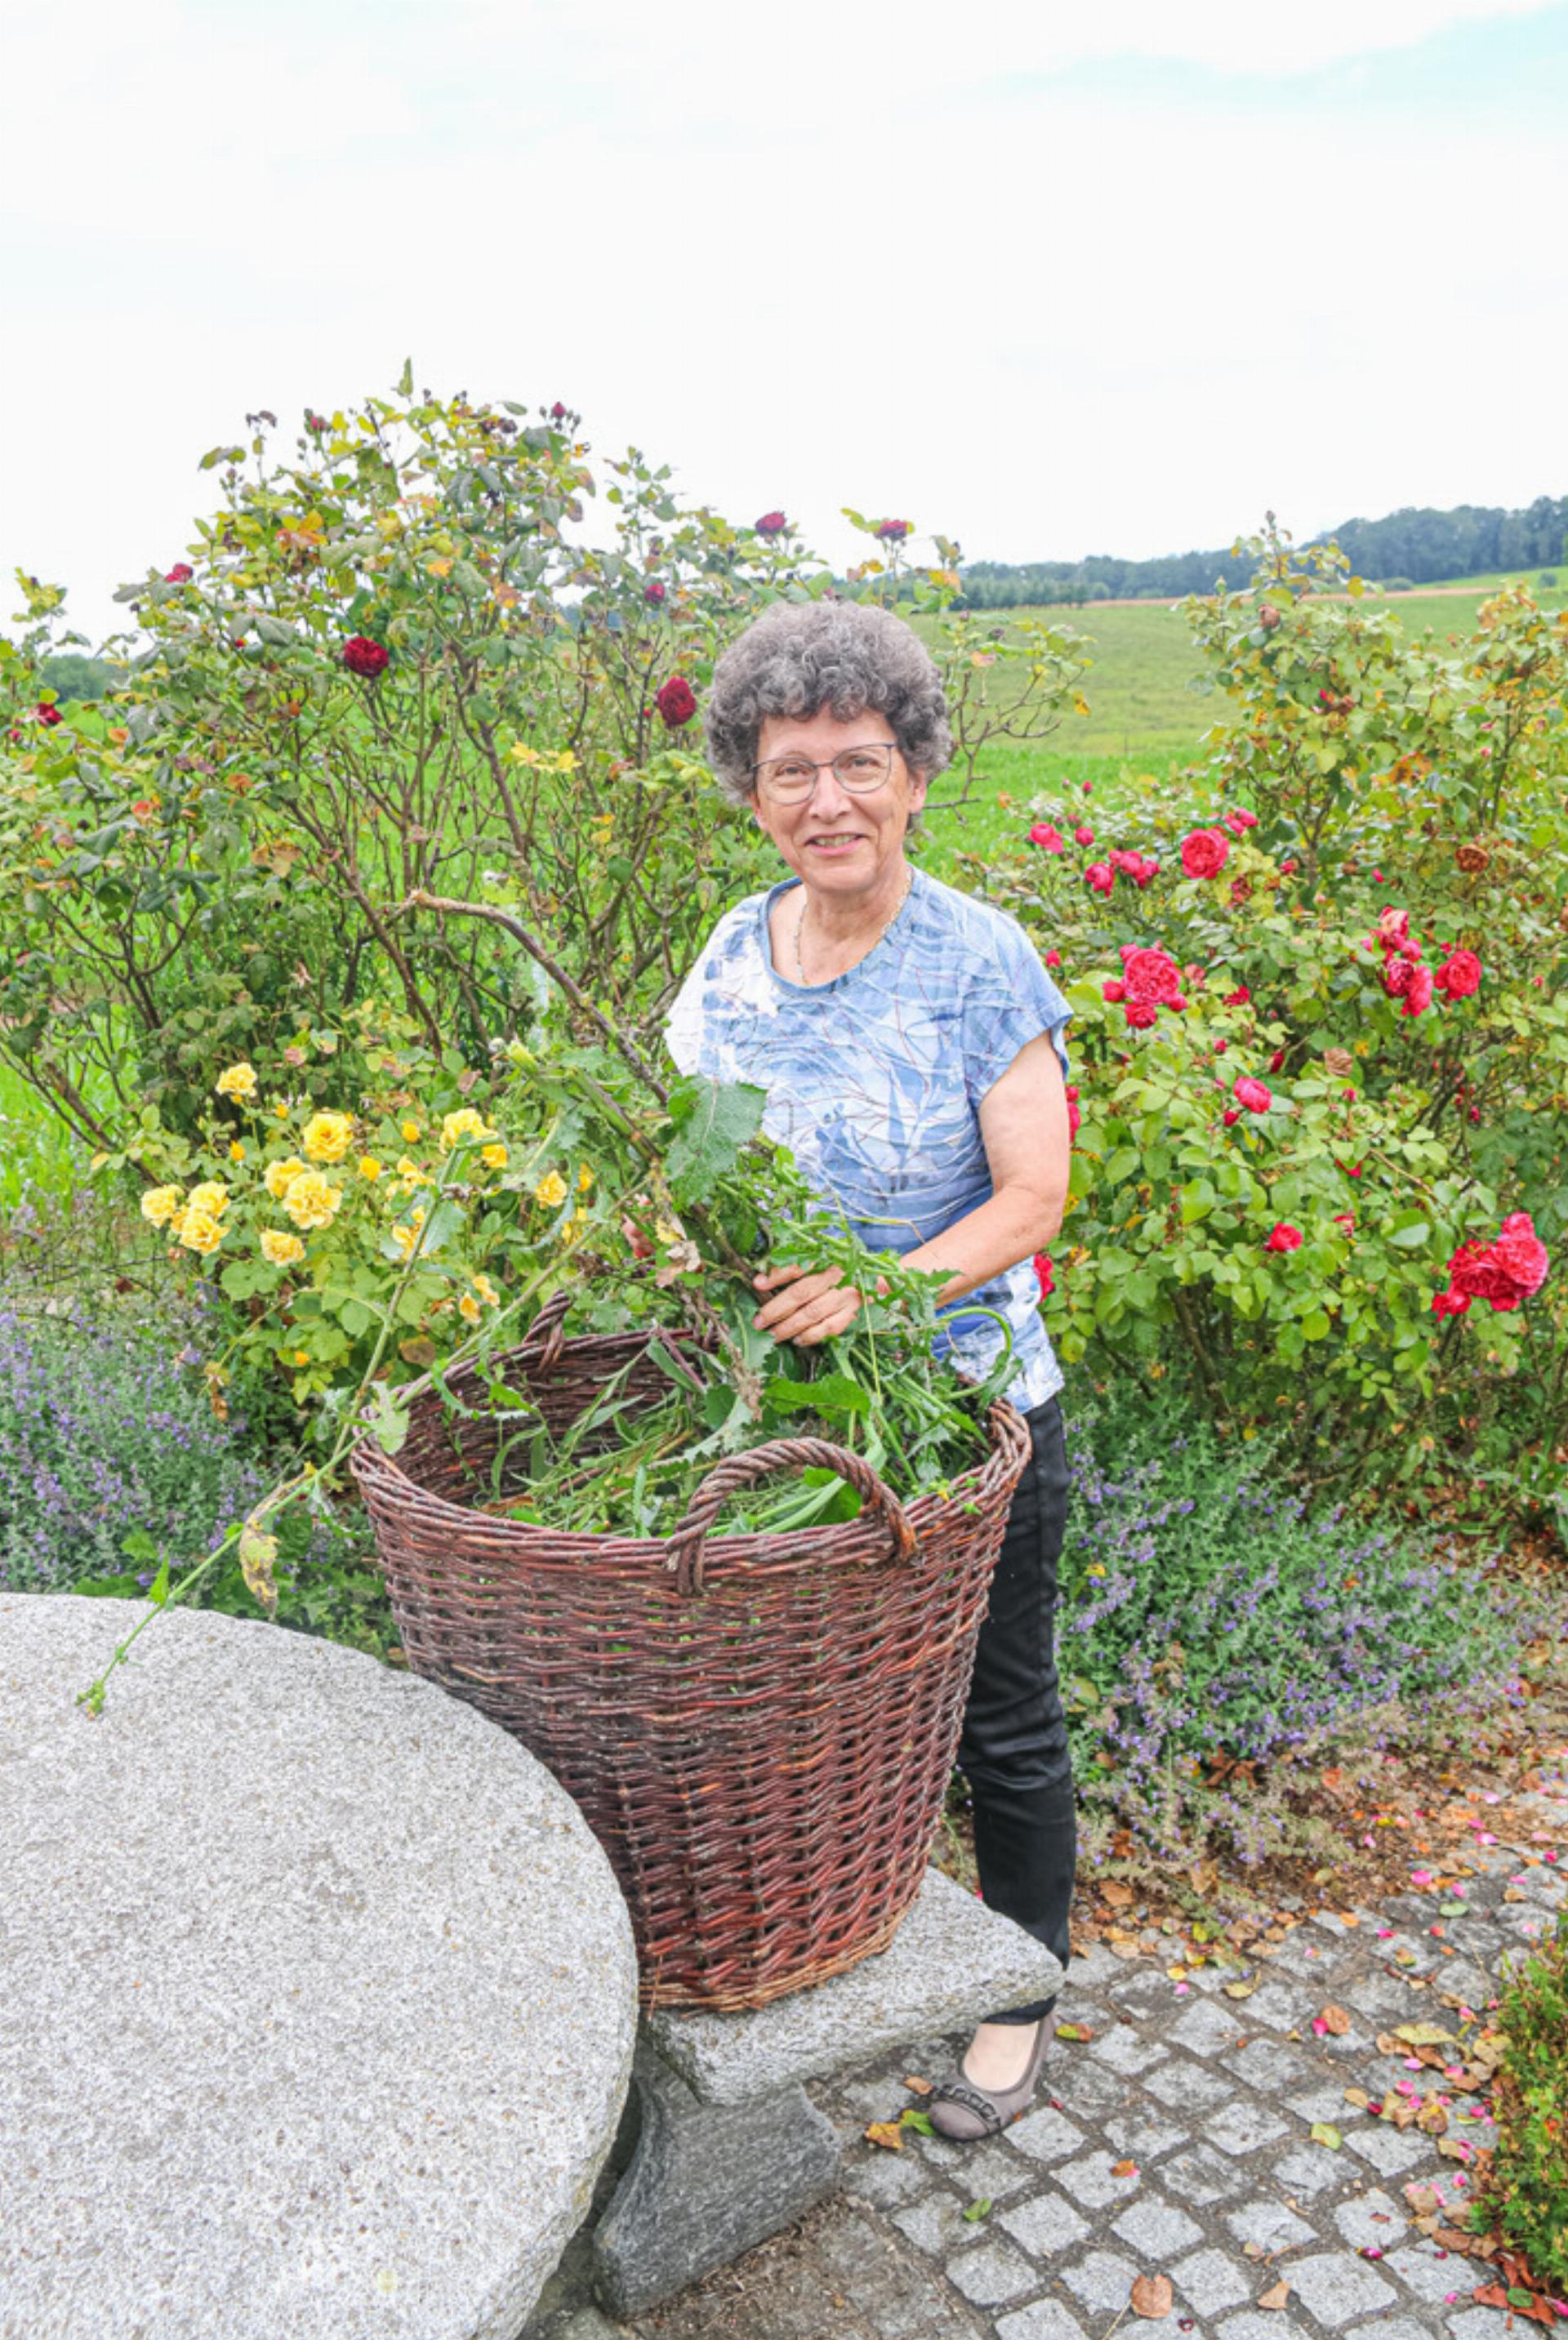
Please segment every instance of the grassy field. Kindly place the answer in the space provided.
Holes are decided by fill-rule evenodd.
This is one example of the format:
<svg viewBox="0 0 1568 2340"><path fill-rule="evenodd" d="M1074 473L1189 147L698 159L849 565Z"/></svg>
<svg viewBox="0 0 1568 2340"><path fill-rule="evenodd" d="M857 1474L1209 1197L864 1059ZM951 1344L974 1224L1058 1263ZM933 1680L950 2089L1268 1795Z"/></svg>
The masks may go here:
<svg viewBox="0 0 1568 2340"><path fill-rule="evenodd" d="M24 1200L37 1204L67 1196L84 1178L88 1154L43 1106L35 1092L12 1069L0 1065L0 1210L12 1211Z"/></svg>
<svg viewBox="0 0 1568 2340"><path fill-rule="evenodd" d="M1496 590L1502 585L1518 582L1527 584L1543 608L1563 608L1568 601L1568 560L1553 570L1549 567L1545 573L1554 574L1559 581L1555 587L1544 586L1541 570L1516 570L1437 580L1417 589L1417 594L1398 597L1401 600L1416 598L1421 593L1462 589L1484 593Z"/></svg>

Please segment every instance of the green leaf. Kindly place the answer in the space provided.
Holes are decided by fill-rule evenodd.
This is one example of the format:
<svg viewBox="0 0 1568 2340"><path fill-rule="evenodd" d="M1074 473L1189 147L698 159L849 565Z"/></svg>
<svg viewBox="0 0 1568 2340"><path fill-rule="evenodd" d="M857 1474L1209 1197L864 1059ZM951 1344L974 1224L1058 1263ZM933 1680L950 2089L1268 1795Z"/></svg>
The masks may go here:
<svg viewBox="0 0 1568 2340"><path fill-rule="evenodd" d="M1340 2131L1328 2122L1316 2122L1312 2125L1310 2132L1311 2140L1331 2150L1338 2150L1342 2147L1343 2139Z"/></svg>
<svg viewBox="0 0 1568 2340"><path fill-rule="evenodd" d="M166 1558L161 1565L153 1583L147 1592L147 1598L160 1607L165 1604L169 1596L170 1585L168 1563Z"/></svg>
<svg viewBox="0 0 1568 2340"><path fill-rule="evenodd" d="M692 1077L680 1081L671 1092L669 1110L678 1131L666 1154L666 1170L676 1202L705 1200L719 1179L733 1167L743 1148L759 1133L767 1096L759 1087Z"/></svg>
<svg viewBox="0 0 1568 2340"><path fill-rule="evenodd" d="M924 2136L935 2135L934 2126L927 2115L914 2108L906 2107L900 2115L900 2125L911 2128Z"/></svg>
<svg viewBox="0 0 1568 2340"><path fill-rule="evenodd" d="M859 1383L843 1373L834 1373L808 1383L778 1376L768 1381L764 1392L765 1403L782 1411L806 1410L825 1413L865 1413L870 1410L870 1397Z"/></svg>
<svg viewBox="0 0 1568 2340"><path fill-rule="evenodd" d="M369 1428L386 1454L392 1456L400 1451L407 1437L409 1426L409 1411L399 1394L384 1383L377 1383L374 1387L367 1420Z"/></svg>
<svg viewBox="0 0 1568 2340"><path fill-rule="evenodd" d="M1390 1230L1387 1239L1392 1245L1405 1250L1413 1250L1424 1246L1432 1232L1429 1224L1424 1217L1419 1216L1396 1225Z"/></svg>
<svg viewBox="0 0 1568 2340"><path fill-rule="evenodd" d="M124 1556L134 1562L149 1565L159 1560L158 1548L152 1538L144 1530L136 1529L121 1541L120 1550Z"/></svg>
<svg viewBox="0 0 1568 2340"><path fill-rule="evenodd" d="M978 2223L988 2215L992 2206L991 2197L981 2196L969 2203L962 2213L963 2218L969 2223Z"/></svg>
<svg viewBox="0 0 1568 2340"><path fill-rule="evenodd" d="M1332 1329L1331 1321L1326 1313L1320 1309L1315 1309L1301 1320L1300 1328L1303 1338L1309 1342L1316 1342L1327 1337Z"/></svg>

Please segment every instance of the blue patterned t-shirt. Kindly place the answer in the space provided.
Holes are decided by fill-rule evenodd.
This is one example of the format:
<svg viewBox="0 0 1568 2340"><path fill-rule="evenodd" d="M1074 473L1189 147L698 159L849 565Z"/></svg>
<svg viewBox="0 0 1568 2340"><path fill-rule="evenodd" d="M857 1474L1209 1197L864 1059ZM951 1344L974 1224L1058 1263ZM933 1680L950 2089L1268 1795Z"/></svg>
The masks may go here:
<svg viewBox="0 0 1568 2340"><path fill-rule="evenodd" d="M978 1113L982 1098L1029 1041L1048 1031L1066 1069L1067 1006L1024 932L1011 917L915 868L906 904L881 939L859 964L826 984L806 987L785 978L773 965L768 921L773 904L797 879L748 897L722 917L672 1005L666 1036L680 1071L765 1088L764 1134L789 1148L811 1185L838 1204L868 1246L904 1254L927 1243L991 1198L993 1188ZM1007 1393L1022 1411L1041 1404L1061 1389L1063 1377L1043 1326L1033 1261L1026 1259L948 1307L938 1349L979 1378L1002 1352L998 1325L971 1313L977 1304L998 1311L1012 1328L1016 1375Z"/></svg>

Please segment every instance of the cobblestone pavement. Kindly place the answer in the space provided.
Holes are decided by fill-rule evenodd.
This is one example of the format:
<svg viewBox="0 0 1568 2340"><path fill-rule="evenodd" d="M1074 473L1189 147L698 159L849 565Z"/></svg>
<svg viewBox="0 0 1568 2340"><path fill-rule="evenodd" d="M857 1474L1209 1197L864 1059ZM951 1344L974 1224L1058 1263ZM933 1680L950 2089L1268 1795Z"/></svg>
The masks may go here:
<svg viewBox="0 0 1568 2340"><path fill-rule="evenodd" d="M581 2308L562 2328L571 2340L1097 2340L1148 2328L1196 2340L1496 2340L1507 2318L1471 2299L1490 2271L1479 2261L1444 2253L1416 2226L1405 2187L1429 2184L1455 2216L1466 2200L1464 2162L1416 2127L1399 2128L1345 2100L1348 2087L1380 2103L1401 2081L1445 2093L1442 2071L1408 2072L1374 2043L1404 2024L1462 2025L1461 2008L1484 2013L1508 1961L1525 1953L1568 1895L1568 1782L1557 1781L1530 1802L1529 1841L1470 1850L1471 1874L1441 1900L1415 1891L1349 1925L1325 1913L1305 1917L1270 1958L1247 1971L1262 1978L1245 1998L1226 1995L1235 1969L1199 1968L1179 1983L1150 1957L1120 1958L1101 1943L1076 1959L1056 2018L1090 2029L1088 2042L1055 2044L1037 2107L998 2138L968 2149L913 2132L898 2152L868 2144L863 2127L919 2103L902 2079L942 2069L959 2043L933 2041L814 2094L849 2140L843 2195L796 2227L666 2306L623 2328ZM1168 2276L1175 2295L1168 2317L1146 2325L1129 2309L1131 2285L1145 2273ZM1452 2092L1447 2143L1486 2144L1494 2130L1476 2097ZM1343 2033L1313 2030L1325 2004L1350 2017ZM1340 2143L1314 2142L1313 2124L1327 2124ZM1284 2305L1259 2305L1284 2279Z"/></svg>

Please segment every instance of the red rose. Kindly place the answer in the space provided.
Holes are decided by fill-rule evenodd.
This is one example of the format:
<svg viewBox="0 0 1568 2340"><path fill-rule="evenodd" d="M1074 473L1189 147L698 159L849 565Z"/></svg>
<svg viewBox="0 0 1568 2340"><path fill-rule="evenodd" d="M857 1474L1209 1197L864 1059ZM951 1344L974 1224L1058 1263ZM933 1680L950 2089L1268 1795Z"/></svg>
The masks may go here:
<svg viewBox="0 0 1568 2340"><path fill-rule="evenodd" d="M1286 1223L1277 1223L1273 1228L1266 1241L1265 1249L1276 1253L1290 1253L1299 1248L1303 1241L1302 1231Z"/></svg>
<svg viewBox="0 0 1568 2340"><path fill-rule="evenodd" d="M379 679L389 664L389 652L382 645L362 635L355 635L345 642L342 654L342 660L346 669L357 676L369 679Z"/></svg>
<svg viewBox="0 0 1568 2340"><path fill-rule="evenodd" d="M1265 1083L1250 1076L1238 1076L1234 1084L1232 1092L1241 1106L1250 1112L1264 1114L1272 1105L1272 1094Z"/></svg>
<svg viewBox="0 0 1568 2340"><path fill-rule="evenodd" d="M1126 996L1126 986L1122 980L1107 979L1102 986L1103 996L1107 1002L1114 1004L1122 1000Z"/></svg>
<svg viewBox="0 0 1568 2340"><path fill-rule="evenodd" d="M1176 1012L1182 1012L1186 1009L1188 1003L1185 996L1178 991L1171 996L1167 1003Z"/></svg>
<svg viewBox="0 0 1568 2340"><path fill-rule="evenodd" d="M1248 987L1244 985L1225 996L1223 1004L1228 1006L1243 1006L1249 1003L1251 995Z"/></svg>
<svg viewBox="0 0 1568 2340"><path fill-rule="evenodd" d="M1503 1220L1501 1234L1493 1247L1494 1255L1526 1296L1540 1289L1546 1276L1550 1256L1535 1233L1531 1215L1518 1212Z"/></svg>
<svg viewBox="0 0 1568 2340"><path fill-rule="evenodd" d="M1157 1020L1158 1006L1154 999L1134 996L1124 1000L1124 1015L1128 1026L1135 1028L1145 1029L1152 1027Z"/></svg>
<svg viewBox="0 0 1568 2340"><path fill-rule="evenodd" d="M1285 1056L1285 1050L1283 1046L1276 1049L1270 1057L1267 1069L1273 1074L1278 1074L1284 1066Z"/></svg>
<svg viewBox="0 0 1568 2340"><path fill-rule="evenodd" d="M1408 991L1416 971L1414 965L1399 953L1395 951L1385 959L1383 977L1384 991L1392 997L1403 997Z"/></svg>
<svg viewBox="0 0 1568 2340"><path fill-rule="evenodd" d="M1295 871L1297 865L1294 858L1281 862L1280 867L1280 872L1283 877L1292 874Z"/></svg>
<svg viewBox="0 0 1568 2340"><path fill-rule="evenodd" d="M756 532L763 537L771 538L782 533L788 526L787 518L783 511L775 510L763 514L754 523Z"/></svg>
<svg viewBox="0 0 1568 2340"><path fill-rule="evenodd" d="M649 581L645 586L643 598L648 604L657 606L665 600L667 594L666 584L656 579Z"/></svg>
<svg viewBox="0 0 1568 2340"><path fill-rule="evenodd" d="M1160 865L1157 860L1146 857L1142 858L1140 867L1131 873L1140 890L1146 888L1155 877L1159 874Z"/></svg>
<svg viewBox="0 0 1568 2340"><path fill-rule="evenodd" d="M1081 847L1087 848L1094 842L1095 831L1087 825L1079 824L1073 831L1074 840Z"/></svg>
<svg viewBox="0 0 1568 2340"><path fill-rule="evenodd" d="M656 705L667 728L673 730L683 727L696 714L697 703L690 684L683 676L676 675L667 679L656 693Z"/></svg>
<svg viewBox="0 0 1568 2340"><path fill-rule="evenodd" d="M1224 1112L1222 1117L1224 1125L1227 1127L1231 1126L1240 1119L1240 1113L1235 1108L1226 1108Z"/></svg>
<svg viewBox="0 0 1568 2340"><path fill-rule="evenodd" d="M912 532L912 522L901 520L885 520L878 523L875 533L879 540L889 542L901 542Z"/></svg>
<svg viewBox="0 0 1568 2340"><path fill-rule="evenodd" d="M1436 970L1434 979L1435 985L1444 991L1450 1001L1470 996L1479 989L1483 967L1475 952L1461 948L1454 951L1446 961Z"/></svg>
<svg viewBox="0 0 1568 2340"><path fill-rule="evenodd" d="M1156 947L1144 947L1124 953L1124 974L1128 993L1160 1003L1172 1002L1180 993L1181 972L1174 959L1163 950Z"/></svg>
<svg viewBox="0 0 1568 2340"><path fill-rule="evenodd" d="M1471 1303L1469 1296L1452 1289L1434 1294L1432 1304L1433 1312L1443 1317L1461 1315L1468 1312Z"/></svg>
<svg viewBox="0 0 1568 2340"><path fill-rule="evenodd" d="M1378 936L1385 948L1393 948L1404 944L1409 937L1409 914L1406 909L1387 907L1380 914L1378 924Z"/></svg>
<svg viewBox="0 0 1568 2340"><path fill-rule="evenodd" d="M1228 1041L1223 1038L1216 1038L1213 1045L1213 1053L1217 1054L1226 1053L1228 1048Z"/></svg>
<svg viewBox="0 0 1568 2340"><path fill-rule="evenodd" d="M1083 874L1091 889L1102 895L1109 895L1113 890L1116 880L1116 872L1107 863L1097 863L1087 867Z"/></svg>
<svg viewBox="0 0 1568 2340"><path fill-rule="evenodd" d="M325 431L329 426L326 418L307 409L304 415L304 426L307 431L318 434Z"/></svg>
<svg viewBox="0 0 1568 2340"><path fill-rule="evenodd" d="M1058 968L1061 965L1061 955L1059 951L1053 949L1045 954L1044 963L1047 969Z"/></svg>
<svg viewBox="0 0 1568 2340"><path fill-rule="evenodd" d="M1085 778L1082 784L1082 793L1086 796L1089 796L1092 792L1093 784L1091 778Z"/></svg>
<svg viewBox="0 0 1568 2340"><path fill-rule="evenodd" d="M35 709L37 720L48 729L61 724L63 719L58 708L55 703L40 701Z"/></svg>
<svg viewBox="0 0 1568 2340"><path fill-rule="evenodd" d="M192 580L194 571L189 564L183 562L176 562L168 572L165 572L164 581L177 584L182 584Z"/></svg>
<svg viewBox="0 0 1568 2340"><path fill-rule="evenodd" d="M1184 871L1188 878L1201 880L1211 879L1219 874L1230 854L1230 843L1216 828L1194 831L1184 841L1181 848L1181 859Z"/></svg>
<svg viewBox="0 0 1568 2340"><path fill-rule="evenodd" d="M1068 1084L1066 1088L1070 1139L1076 1136L1081 1125L1081 1115L1078 1102L1079 1091L1076 1085Z"/></svg>
<svg viewBox="0 0 1568 2340"><path fill-rule="evenodd" d="M1401 962L1408 967L1409 982L1403 989L1401 1014L1408 1018L1419 1016L1431 1005L1434 994L1434 983L1432 974L1425 967Z"/></svg>
<svg viewBox="0 0 1568 2340"><path fill-rule="evenodd" d="M1064 853L1066 849L1066 841L1051 823L1040 823L1032 828L1029 832L1029 840L1046 851L1055 854Z"/></svg>
<svg viewBox="0 0 1568 2340"><path fill-rule="evenodd" d="M1050 1254L1044 1253L1034 1254L1034 1263L1041 1298L1048 1296L1054 1292L1054 1268Z"/></svg>
<svg viewBox="0 0 1568 2340"><path fill-rule="evenodd" d="M1244 808L1235 808L1225 817L1224 825L1235 837L1239 838L1247 830L1258 825L1258 817L1253 812Z"/></svg>
<svg viewBox="0 0 1568 2340"><path fill-rule="evenodd" d="M550 418L554 421L559 422L565 419L568 411L564 403L558 400L552 405L550 411Z"/></svg>

